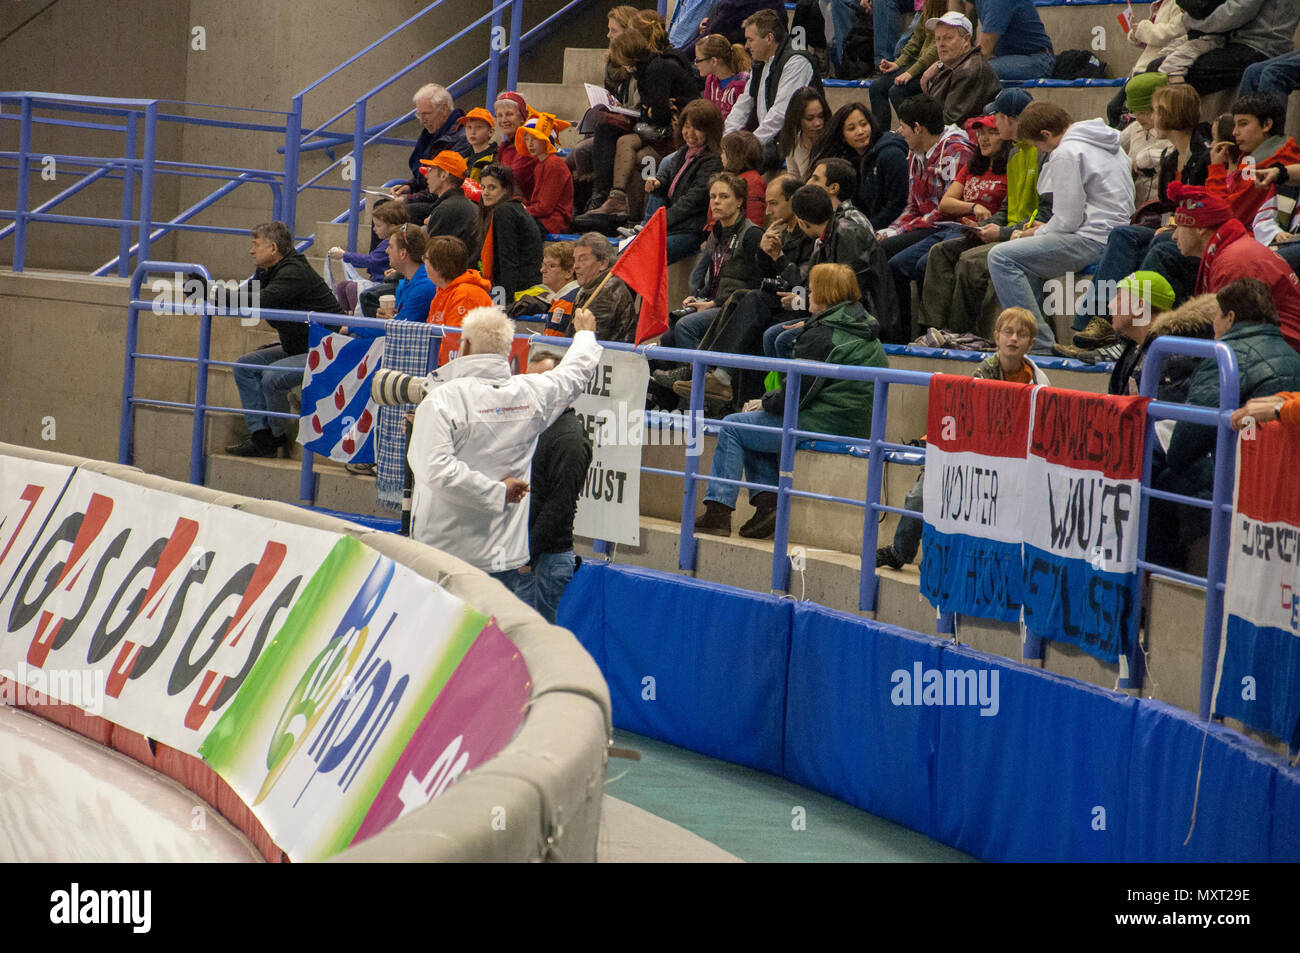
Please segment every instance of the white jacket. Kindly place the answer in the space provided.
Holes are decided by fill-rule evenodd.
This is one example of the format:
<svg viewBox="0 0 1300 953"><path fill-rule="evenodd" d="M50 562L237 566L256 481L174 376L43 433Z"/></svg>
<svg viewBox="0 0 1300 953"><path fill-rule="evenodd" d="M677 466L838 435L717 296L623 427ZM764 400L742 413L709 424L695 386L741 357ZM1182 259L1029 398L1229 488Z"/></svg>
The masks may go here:
<svg viewBox="0 0 1300 953"><path fill-rule="evenodd" d="M487 573L516 569L529 561L528 498L506 505L504 478L528 479L538 436L573 403L593 375L602 350L592 332L579 331L561 364L547 373L512 375L506 357L494 354L465 356L450 362L429 377L431 389L417 409L407 458L414 475L411 537L459 558Z"/></svg>
<svg viewBox="0 0 1300 953"><path fill-rule="evenodd" d="M1164 0L1149 19L1135 21L1128 36L1130 43L1144 47L1130 75L1135 76L1146 71L1147 67L1153 60L1167 56L1186 38L1187 16L1174 0Z"/></svg>
<svg viewBox="0 0 1300 953"><path fill-rule="evenodd" d="M1052 218L1038 230L1037 235L1072 234L1104 244L1113 228L1128 224L1134 211L1134 190L1129 157L1121 150L1119 133L1099 119L1075 122L1067 128L1058 147L1052 152L1039 177L1038 188L1040 195L1052 194Z"/></svg>

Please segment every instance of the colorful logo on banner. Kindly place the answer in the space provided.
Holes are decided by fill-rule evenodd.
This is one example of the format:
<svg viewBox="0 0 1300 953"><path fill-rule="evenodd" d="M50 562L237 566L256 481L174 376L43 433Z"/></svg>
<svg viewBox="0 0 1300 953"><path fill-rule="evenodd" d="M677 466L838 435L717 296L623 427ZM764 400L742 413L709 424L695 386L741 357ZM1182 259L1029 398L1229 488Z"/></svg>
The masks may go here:
<svg viewBox="0 0 1300 953"><path fill-rule="evenodd" d="M921 592L942 611L1008 621L1020 619L1023 574L1023 504L1031 390L1030 386L936 374L931 377L924 490L923 558L921 568Z"/></svg>
<svg viewBox="0 0 1300 953"><path fill-rule="evenodd" d="M528 698L528 673L516 649L482 614L349 537L339 539L249 676L245 690L235 698L200 748L201 754L251 808L276 843L294 860L320 860L375 832L400 815L427 802L461 774L497 753L521 723Z"/></svg>
<svg viewBox="0 0 1300 953"><path fill-rule="evenodd" d="M1024 621L1040 637L1071 643L1103 661L1114 662L1137 635L1140 605L1137 568L1138 524L1147 398L1103 396L1050 388L1036 388L1033 426L1026 473L1024 528L1025 552Z"/></svg>
<svg viewBox="0 0 1300 953"><path fill-rule="evenodd" d="M307 449L338 462L374 463L374 429L378 408L370 397L371 377L381 364L385 337L355 339L346 335L329 333L322 326L312 325L310 329L310 348L303 380L301 421L297 441Z"/></svg>
<svg viewBox="0 0 1300 953"><path fill-rule="evenodd" d="M925 526L920 591L942 611L1007 621L1021 619L1040 637L1072 643L1101 659L1112 663L1136 635L1138 622L1137 534L1146 398L1113 397L936 374L931 380L924 493Z"/></svg>
<svg viewBox="0 0 1300 953"><path fill-rule="evenodd" d="M1300 457L1300 430L1273 423L1256 426L1253 439L1239 440L1235 501L1226 584L1224 627L1215 694L1215 712L1274 734L1294 748L1300 746L1300 485L1288 472Z"/></svg>

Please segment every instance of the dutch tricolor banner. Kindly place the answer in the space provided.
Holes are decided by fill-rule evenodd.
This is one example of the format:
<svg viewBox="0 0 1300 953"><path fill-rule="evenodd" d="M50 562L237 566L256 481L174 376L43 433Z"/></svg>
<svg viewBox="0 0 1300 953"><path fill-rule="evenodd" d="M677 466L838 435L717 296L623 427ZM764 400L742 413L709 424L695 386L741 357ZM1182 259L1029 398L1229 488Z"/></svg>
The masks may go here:
<svg viewBox="0 0 1300 953"><path fill-rule="evenodd" d="M385 337L355 339L346 335L329 333L324 327L313 325L310 330L310 347L303 383L301 417L298 440L305 448L339 462L374 463L374 431L377 409L370 396L371 378L382 361Z"/></svg>
<svg viewBox="0 0 1300 953"><path fill-rule="evenodd" d="M1247 427L1239 441L1234 509L1227 574L1224 630L1220 648L1214 710L1216 714L1233 717L1253 727L1270 732L1294 748L1300 745L1300 498L1300 483L1289 470L1300 458L1300 431L1275 423Z"/></svg>
<svg viewBox="0 0 1300 953"><path fill-rule="evenodd" d="M1025 551L1024 622L1038 636L1073 644L1102 661L1115 662L1137 636L1140 601L1137 566L1141 483L1147 398L1104 396L1051 388L1036 389L1032 431L1026 470L1024 529Z"/></svg>
<svg viewBox="0 0 1300 953"><path fill-rule="evenodd" d="M1024 492L1032 390L1029 386L936 373L931 377L924 486L924 524L920 590L939 610L1012 622L1020 618L1023 572L1022 556Z"/></svg>

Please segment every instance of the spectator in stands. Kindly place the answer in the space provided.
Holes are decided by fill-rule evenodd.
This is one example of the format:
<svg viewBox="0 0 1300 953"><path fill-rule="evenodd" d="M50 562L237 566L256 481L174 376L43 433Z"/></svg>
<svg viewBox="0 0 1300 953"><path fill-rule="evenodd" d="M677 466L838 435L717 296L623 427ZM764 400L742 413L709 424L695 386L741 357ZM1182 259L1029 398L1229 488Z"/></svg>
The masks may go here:
<svg viewBox="0 0 1300 953"><path fill-rule="evenodd" d="M435 84L427 84L419 89L413 97L416 118L423 128L407 162L413 176L407 181L393 187L394 199L407 203L409 220L418 223L424 222L438 192L426 180L427 161L446 151L455 152L466 160L472 152L459 121L464 114L454 106L452 98L445 88Z"/></svg>
<svg viewBox="0 0 1300 953"><path fill-rule="evenodd" d="M1271 59L1256 63L1247 68L1242 77L1239 94L1246 96L1256 93L1263 93L1271 95L1285 102L1288 96L1300 87L1300 51L1293 51L1276 56Z"/></svg>
<svg viewBox="0 0 1300 953"><path fill-rule="evenodd" d="M788 37L784 12L765 9L748 16L744 22L745 45L753 62L750 84L737 100L725 123L727 133L751 128L767 152L765 166L777 168L780 161L778 135L783 126L790 100L796 90L809 85L821 89L821 83L811 59L806 52L794 48Z"/></svg>
<svg viewBox="0 0 1300 953"><path fill-rule="evenodd" d="M856 190L852 197L854 206L865 215L874 228L884 228L901 214L906 204L908 191L908 146L901 135L876 125L867 106L859 102L845 104L837 110L813 149L810 165L814 166L824 159L835 158L847 160L856 172Z"/></svg>
<svg viewBox="0 0 1300 953"><path fill-rule="evenodd" d="M584 222L594 223L597 218L607 220L609 228L624 224L629 215L627 190L634 180L640 182L635 154L644 146L652 146L666 150L670 147L674 100L678 109L697 96L695 82L680 59L672 52L656 52L642 34L635 30L627 30L614 40L611 49L611 62L630 73L635 80L640 97L641 120L631 132L625 132L620 124L606 123L596 127L592 149L593 173L593 204Z"/></svg>
<svg viewBox="0 0 1300 953"><path fill-rule="evenodd" d="M531 460L529 498L529 561L514 571L520 576L509 586L516 596L539 612L548 623L555 624L558 605L574 573L577 561L573 551L573 527L578 499L584 487L593 452L585 427L569 406L540 435ZM560 358L551 351L532 354L527 369L528 374L547 373L560 364Z"/></svg>
<svg viewBox="0 0 1300 953"><path fill-rule="evenodd" d="M861 367L883 367L888 365L876 323L860 304L861 295L851 267L830 263L815 265L809 276L809 319L793 346L795 359ZM837 380L810 376L801 377L797 421L788 422L803 430L854 437L866 436L871 416L873 385L870 381ZM722 428L712 462L711 477L776 486L781 434ZM695 531L730 537L731 519L740 492L735 485L710 481L705 494L705 513L696 520ZM744 412L726 417L728 422L781 428L786 397L782 387L747 405ZM746 538L768 538L774 533L777 498L773 491L751 491L750 499L757 513L739 530Z"/></svg>
<svg viewBox="0 0 1300 953"><path fill-rule="evenodd" d="M1246 69L1254 64L1290 52L1293 48L1293 35L1300 20L1300 5L1269 0L1221 0L1200 19L1189 15L1186 23L1189 43L1201 43L1199 53L1186 70L1185 80L1196 88L1202 97L1237 85ZM1160 66L1166 73L1172 54ZM1180 77L1175 73L1170 75L1171 82L1177 82Z"/></svg>
<svg viewBox="0 0 1300 953"><path fill-rule="evenodd" d="M614 248L606 237L597 232L587 232L579 238L574 249L574 271L581 288L575 300L575 309L590 309L595 315L597 337L603 341L633 342L639 314L638 299L621 279L608 273L615 260Z"/></svg>
<svg viewBox="0 0 1300 953"><path fill-rule="evenodd" d="M1120 146L1130 158L1135 187L1135 207L1140 208L1156 197L1158 168L1161 155L1171 144L1156 131L1152 96L1158 89L1167 87L1167 79L1159 73L1148 73L1130 80L1126 85L1126 107L1133 120L1120 131Z"/></svg>
<svg viewBox="0 0 1300 953"><path fill-rule="evenodd" d="M1129 221L1134 211L1132 185L1128 162L1119 147L1119 135L1099 119L1074 123L1062 107L1048 103L1032 103L1019 115L1019 134L1050 158L1039 182L1039 191L1053 194L1053 216L1046 224L1030 226L1030 236L995 247L988 255L989 274L1000 302L1006 307L1023 306L1036 315L1040 325L1034 353L1051 353L1056 334L1039 308L1039 291L1047 279L1078 272L1100 260L1108 233Z"/></svg>
<svg viewBox="0 0 1300 953"><path fill-rule="evenodd" d="M648 197L643 225L659 207L666 207L667 258L669 265L697 254L704 237L709 207L709 183L714 175L722 170L721 146L723 122L717 107L707 99L697 99L687 104L680 114L680 132L684 145L662 164L656 176L647 180L644 186Z"/></svg>
<svg viewBox="0 0 1300 953"><path fill-rule="evenodd" d="M1207 189L1173 183L1169 191L1170 197L1180 203L1174 218L1176 226L1174 239L1183 255L1200 258L1195 293L1216 293L1239 278L1251 277L1264 282L1271 291L1276 315L1280 315L1281 333L1292 347L1300 348L1300 280L1293 269L1276 253L1254 241L1239 220L1233 217L1231 208L1221 197Z"/></svg>
<svg viewBox="0 0 1300 953"><path fill-rule="evenodd" d="M572 337L572 320L577 296L581 288L574 274L574 246L573 242L550 242L544 247L541 271L543 290L538 295L524 298L516 303L516 314L522 315L545 314L543 330L544 335Z"/></svg>
<svg viewBox="0 0 1300 953"><path fill-rule="evenodd" d="M466 314L476 308L492 306L491 285L478 271L469 268L470 256L464 242L453 236L431 236L425 250L425 261L428 277L437 290L428 310L428 323L454 328L460 327ZM443 334L438 365L446 363L456 357L459 338L457 334Z"/></svg>
<svg viewBox="0 0 1300 953"><path fill-rule="evenodd" d="M526 150L534 160L533 174L534 186L526 204L527 211L535 220L543 234L562 234L567 232L573 221L573 180L566 163L557 154L558 133L570 124L547 113L539 113L529 119L516 133L516 150Z"/></svg>
<svg viewBox="0 0 1300 953"><path fill-rule="evenodd" d="M388 253L389 237L395 228L407 223L407 209L403 203L385 202L374 207L372 211L372 227L380 242L367 254L346 252L343 248L333 247L328 251L329 257L358 269L365 269L370 281L360 288L357 281L345 280L336 283L333 290L336 298L345 313L354 313L357 309L359 292L372 285L384 281L389 265Z"/></svg>
<svg viewBox="0 0 1300 953"><path fill-rule="evenodd" d="M783 0L714 0L709 9L708 15L699 25L700 35L704 35L706 31L724 35L731 43L742 43L746 38L746 27L753 14L765 10L778 14L784 23L786 14Z"/></svg>
<svg viewBox="0 0 1300 953"><path fill-rule="evenodd" d="M715 105L724 120L730 112L737 98L747 86L750 76L750 59L742 44L731 44L725 37L715 33L706 36L695 44L695 67L704 81L703 97Z"/></svg>
<svg viewBox="0 0 1300 953"><path fill-rule="evenodd" d="M422 160L433 200L425 223L429 236L453 236L459 238L475 258L479 252L479 208L463 193L462 186L467 167L466 159L458 152L442 151L431 160Z"/></svg>
<svg viewBox="0 0 1300 953"><path fill-rule="evenodd" d="M870 4L873 23L873 32L874 58L883 74L890 59L900 55L899 48L904 42L905 22L913 22L914 4L909 0L876 0ZM914 38L916 29L920 29L925 19L919 19L911 34ZM889 125L887 120L882 126L886 129Z"/></svg>
<svg viewBox="0 0 1300 953"><path fill-rule="evenodd" d="M1279 163L1256 172L1256 185L1261 188L1285 188L1294 193L1296 185L1300 185L1300 163L1285 165ZM1290 226L1276 236L1270 246L1300 275L1300 237L1298 233L1296 218L1300 218L1300 211L1293 211L1293 216Z"/></svg>
<svg viewBox="0 0 1300 953"><path fill-rule="evenodd" d="M1022 308L1007 308L996 318L994 332L996 350L977 366L972 376L976 378L1046 386L1050 383L1047 377L1027 355L1036 337L1037 327L1036 316ZM899 570L915 560L923 534L923 521L918 517L901 516L891 545L879 548L876 555L876 566ZM923 512L924 469L905 497L903 508L916 513Z"/></svg>
<svg viewBox="0 0 1300 953"><path fill-rule="evenodd" d="M983 338L991 338L999 307L989 279L987 258L998 243L1021 237L1021 231L1051 219L1051 195L1039 196L1037 182L1045 158L1019 134L1019 116L1033 100L1024 89L1011 88L1000 92L986 112L991 112L1001 139L1012 144L1007 161L1007 198L1005 206L975 235L946 239L931 247L927 258L918 319L923 327L949 330L957 334L974 333Z"/></svg>
<svg viewBox="0 0 1300 953"><path fill-rule="evenodd" d="M1241 429L1247 426L1250 420L1257 424L1280 420L1284 425L1292 427L1300 426L1300 392L1281 392L1268 396L1249 399L1231 418L1231 423L1234 429Z"/></svg>
<svg viewBox="0 0 1300 953"><path fill-rule="evenodd" d="M929 20L926 25L934 34L938 61L927 69L921 80L922 90L942 105L944 123L957 126L982 112L986 103L996 96L1001 88L999 77L988 64L982 52L973 46L973 25L962 13L950 12L939 18Z"/></svg>
<svg viewBox="0 0 1300 953"><path fill-rule="evenodd" d="M481 271L483 278L504 291L504 304L507 309L514 303L517 293L536 284L541 280L540 267L542 260L542 232L517 193L513 173L507 165L491 164L483 168L481 180L482 193L481 204L482 266Z"/></svg>
<svg viewBox="0 0 1300 953"><path fill-rule="evenodd" d="M532 196L534 187L534 174L537 161L528 151L517 149L517 131L528 119L529 110L523 97L518 92L509 91L500 93L494 106L496 125L501 135L496 161L511 168L515 176L516 186L521 196Z"/></svg>
<svg viewBox="0 0 1300 953"><path fill-rule="evenodd" d="M1133 22L1126 35L1129 43L1143 48L1130 73L1131 78L1157 69L1161 61L1180 43L1186 34L1186 14L1177 3L1166 0L1156 0L1151 6L1150 17ZM1126 105L1126 88L1121 88L1107 106L1107 123L1115 128L1121 128L1122 115Z"/></svg>
<svg viewBox="0 0 1300 953"><path fill-rule="evenodd" d="M811 152L831 114L823 93L815 87L803 87L792 95L779 139L779 148L784 160L784 169L804 183L811 172Z"/></svg>
<svg viewBox="0 0 1300 953"><path fill-rule="evenodd" d="M1172 310L1175 298L1173 288L1164 277L1155 272L1138 271L1120 281L1110 304L1110 319L1119 337L1120 352L1115 356L1108 389L1109 394L1123 396L1138 393L1146 356L1154 340L1165 335L1207 339L1213 337L1213 319L1220 313L1214 295L1201 295ZM1164 357L1156 399L1174 403L1186 403L1191 376L1200 361L1180 354Z"/></svg>
<svg viewBox="0 0 1300 953"><path fill-rule="evenodd" d="M723 170L740 177L746 182L748 198L744 213L749 220L760 227L763 223L764 211L763 197L766 184L759 170L763 160L763 149L755 136L750 132L742 130L724 134L721 143L721 158Z"/></svg>
<svg viewBox="0 0 1300 953"><path fill-rule="evenodd" d="M1157 196L1147 208L1138 208L1133 223L1114 229L1108 238L1106 250L1098 263L1092 282L1101 295L1095 302L1097 312L1104 315L1109 309L1108 295L1115 282L1141 268L1153 241L1158 237L1172 242L1172 216L1177 204L1167 194L1172 182L1204 186L1209 168L1209 145L1199 130L1200 99L1194 88L1186 84L1158 87L1152 97L1154 124L1159 136L1171 143L1162 152L1157 165ZM1105 328L1095 327L1087 309L1073 321L1074 329L1083 331L1081 344L1087 345L1106 341ZM1195 271L1194 265L1186 282L1185 299L1193 286ZM1059 344L1057 353L1066 353ZM1180 297L1175 289L1175 300Z"/></svg>
<svg viewBox="0 0 1300 953"><path fill-rule="evenodd" d="M596 366L600 349L590 331L594 323L590 314L576 314L574 323L580 330L561 364L550 373L511 375L508 359L513 343L514 325L503 313L493 308L476 308L464 317L463 357L435 373L442 386L431 387L417 409L407 458L414 477L411 536L489 573L513 590L527 577L516 571L530 561L528 507L517 505L529 491L528 474L538 437L582 392ZM507 419L488 411L505 406L515 408Z"/></svg>
<svg viewBox="0 0 1300 953"><path fill-rule="evenodd" d="M264 412L289 413L288 392L302 383L302 368L306 366L309 332L307 323L267 319L267 323L278 332L280 344L265 346L238 358L238 364L253 364L273 369L267 370L243 367L234 367L234 377L249 435L244 442L226 448L229 454L252 457L274 457L286 442L284 419L264 416ZM249 252L256 269L250 281L254 302L261 308L342 314L342 310L330 289L294 245L290 229L282 222L269 222L253 227Z"/></svg>
<svg viewBox="0 0 1300 953"><path fill-rule="evenodd" d="M1211 151L1211 162L1205 184L1208 189L1221 195L1227 200L1235 217L1252 232L1256 239L1266 245L1273 244L1283 229L1276 216L1276 186L1274 176L1264 177L1262 173L1275 166L1300 163L1300 146L1283 132L1286 115L1285 102L1265 94L1254 94L1237 100L1232 105L1234 141L1240 157L1234 160L1229 143L1215 143Z"/></svg>
<svg viewBox="0 0 1300 953"><path fill-rule="evenodd" d="M891 54L879 60L880 77L872 80L869 89L871 112L876 128L887 129L891 127L890 104L896 107L906 99L921 93L921 77L938 59L933 30L927 24L945 15L948 5L947 0L925 0L920 12L917 23L901 53L894 60Z"/></svg>
<svg viewBox="0 0 1300 953"><path fill-rule="evenodd" d="M984 57L1001 80L1023 80L1049 78L1053 75L1055 60L1052 45L1032 0L968 0L964 5L968 13L972 10L978 15L980 27L979 44Z"/></svg>
<svg viewBox="0 0 1300 953"><path fill-rule="evenodd" d="M1254 278L1240 278L1219 289L1216 295L1219 312L1213 320L1215 338L1230 347L1236 356L1238 369L1238 393L1232 397L1232 406L1240 406L1257 398L1300 389L1300 356L1286 343L1278 327L1278 314L1267 284ZM1209 498L1213 485L1213 457L1216 441L1216 428L1180 421L1174 427L1162 460L1158 451L1153 458L1152 485L1161 490ZM1148 559L1177 567L1184 564L1187 543L1208 531L1208 516L1179 506L1173 533L1167 506L1156 507L1154 499L1151 505L1153 524L1162 526L1162 532L1148 537ZM1220 403L1219 372L1216 360L1202 359L1190 379L1188 404L1217 408Z"/></svg>
<svg viewBox="0 0 1300 953"><path fill-rule="evenodd" d="M376 315L379 319L423 322L427 320L430 308L437 291L425 268L424 260L428 239L423 229L414 224L403 224L392 233L388 248L389 265L400 278L395 291L395 305L379 307ZM354 337L374 338L383 335L382 330L371 328L353 328L350 332Z"/></svg>
<svg viewBox="0 0 1300 953"><path fill-rule="evenodd" d="M480 183L483 168L496 161L497 146L492 140L494 125L494 116L486 109L479 107L471 110L460 119L471 153L467 159L468 173L467 178Z"/></svg>

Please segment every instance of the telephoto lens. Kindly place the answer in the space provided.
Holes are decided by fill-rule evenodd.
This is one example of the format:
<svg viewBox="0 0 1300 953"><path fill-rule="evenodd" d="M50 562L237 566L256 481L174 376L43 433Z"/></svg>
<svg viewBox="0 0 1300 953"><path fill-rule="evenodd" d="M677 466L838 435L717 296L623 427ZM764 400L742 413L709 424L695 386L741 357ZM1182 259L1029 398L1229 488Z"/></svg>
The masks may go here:
<svg viewBox="0 0 1300 953"><path fill-rule="evenodd" d="M377 404L388 406L419 404L425 396L425 379L387 369L378 369L372 380L371 396Z"/></svg>

